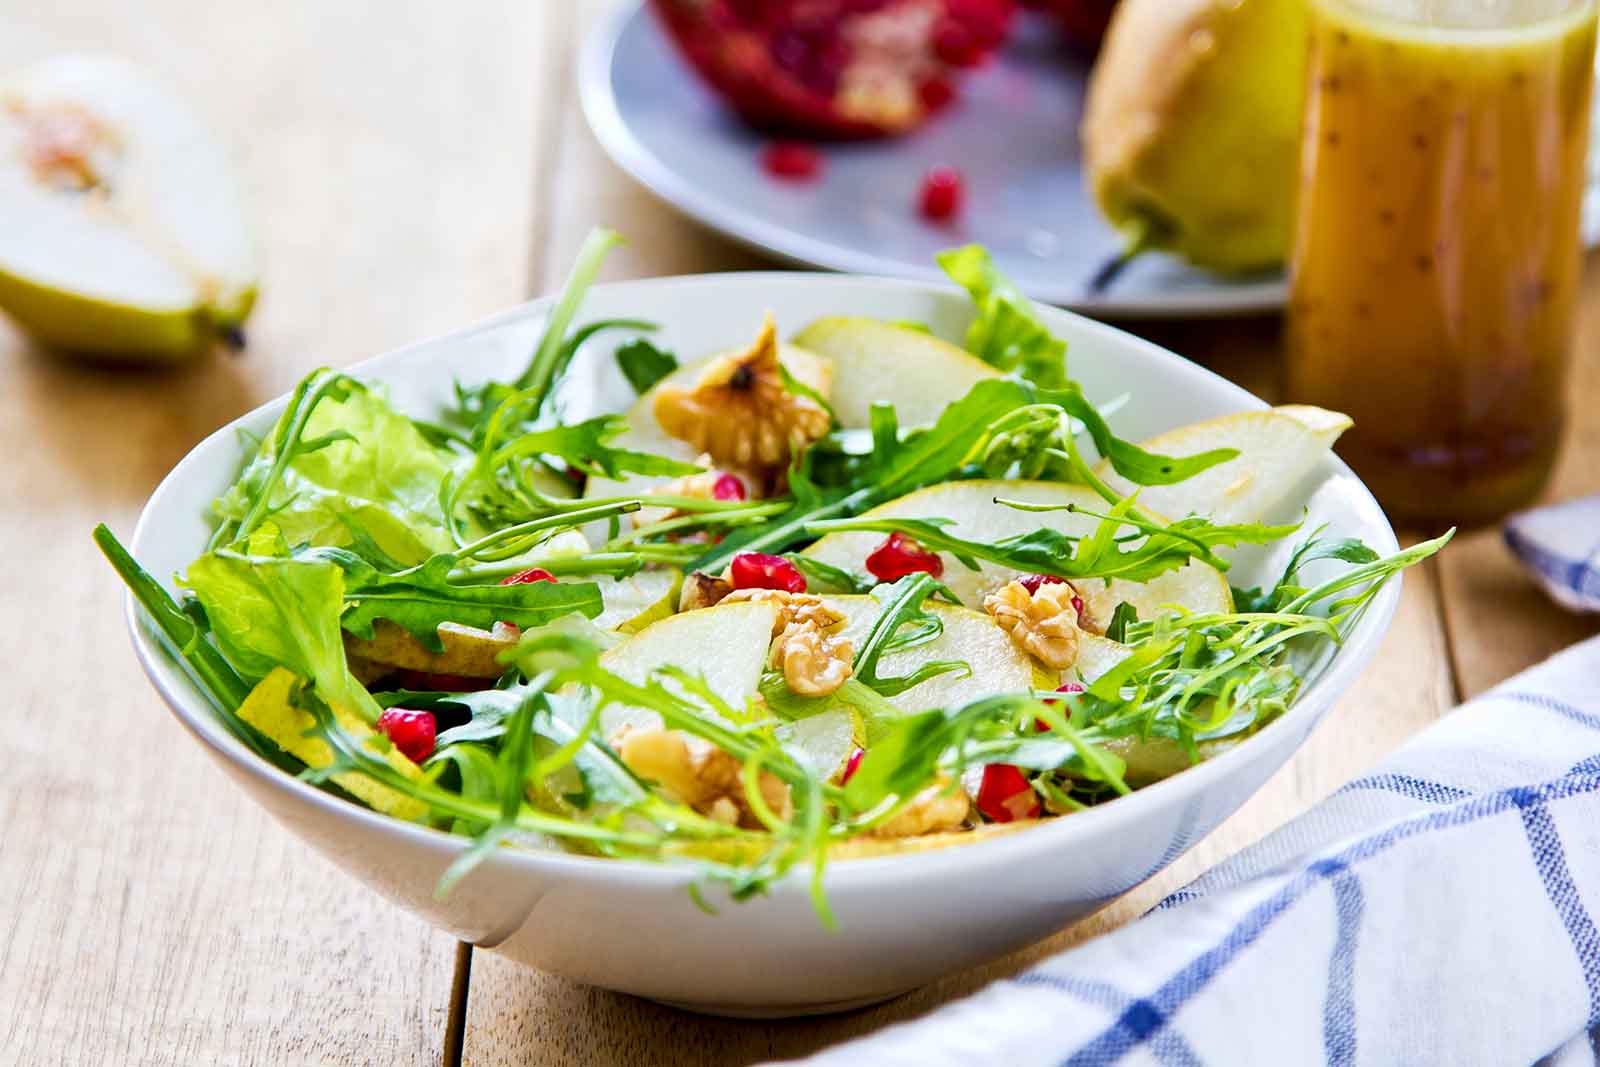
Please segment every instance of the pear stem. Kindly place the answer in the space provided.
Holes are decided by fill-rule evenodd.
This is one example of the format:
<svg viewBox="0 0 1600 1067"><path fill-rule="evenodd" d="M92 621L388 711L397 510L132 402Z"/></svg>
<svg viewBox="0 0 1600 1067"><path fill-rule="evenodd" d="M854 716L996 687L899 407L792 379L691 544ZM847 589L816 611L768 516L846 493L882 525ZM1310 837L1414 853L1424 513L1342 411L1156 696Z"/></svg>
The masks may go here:
<svg viewBox="0 0 1600 1067"><path fill-rule="evenodd" d="M1135 258L1154 247L1160 227L1145 218L1135 217L1123 228L1128 240L1123 250L1103 263L1087 283L1087 292L1093 296L1100 296L1110 287Z"/></svg>

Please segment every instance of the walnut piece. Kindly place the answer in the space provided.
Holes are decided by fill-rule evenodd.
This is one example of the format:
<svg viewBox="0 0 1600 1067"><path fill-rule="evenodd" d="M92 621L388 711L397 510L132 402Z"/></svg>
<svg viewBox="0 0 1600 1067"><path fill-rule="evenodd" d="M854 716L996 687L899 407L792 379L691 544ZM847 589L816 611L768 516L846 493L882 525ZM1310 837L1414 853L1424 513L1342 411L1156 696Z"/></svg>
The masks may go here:
<svg viewBox="0 0 1600 1067"><path fill-rule="evenodd" d="M792 456L829 431L831 417L816 401L789 391L781 378L775 322L769 313L756 341L748 350L713 359L691 388L664 386L657 391L653 412L664 431L709 454L719 467L749 471L771 481L787 469Z"/></svg>
<svg viewBox="0 0 1600 1067"><path fill-rule="evenodd" d="M764 826L752 812L742 779L742 764L734 756L704 740L676 730L623 727L610 741L625 765L641 778L659 785L679 801L720 822L756 829ZM758 778L758 787L764 804L782 819L792 818L793 809L789 786L766 771Z"/></svg>
<svg viewBox="0 0 1600 1067"><path fill-rule="evenodd" d="M727 603L750 602L773 604L780 609L773 626L772 636L776 638L796 622L811 623L821 630L829 630L846 621L846 616L825 604L821 597L812 594L792 593L782 590L751 588L732 591L722 599Z"/></svg>
<svg viewBox="0 0 1600 1067"><path fill-rule="evenodd" d="M1073 664L1077 656L1080 635L1076 610L1072 602L1075 590L1067 583L1042 584L1031 594L1021 582L1013 581L985 598L984 607L1000 627L1008 632L1014 643L1050 668L1065 669Z"/></svg>
<svg viewBox="0 0 1600 1067"><path fill-rule="evenodd" d="M845 615L830 607L819 596L769 589L740 589L723 598L723 603L750 602L771 604L778 607L772 630L774 641L770 654L772 664L783 671L787 687L796 694L809 697L826 696L838 690L851 675L854 651L850 641L833 633L847 621Z"/></svg>
<svg viewBox="0 0 1600 1067"><path fill-rule="evenodd" d="M868 832L871 837L908 837L965 829L972 801L961 788L952 788L950 780L941 778L917 793L908 804L887 821Z"/></svg>
<svg viewBox="0 0 1600 1067"><path fill-rule="evenodd" d="M815 621L795 621L785 628L773 644L771 655L773 664L781 668L788 688L799 696L818 697L833 694L851 677L853 666L853 646L849 640L826 633Z"/></svg>
<svg viewBox="0 0 1600 1067"><path fill-rule="evenodd" d="M734 591L730 582L722 578L698 572L693 572L685 576L680 593L678 609L681 612L714 606L730 596Z"/></svg>

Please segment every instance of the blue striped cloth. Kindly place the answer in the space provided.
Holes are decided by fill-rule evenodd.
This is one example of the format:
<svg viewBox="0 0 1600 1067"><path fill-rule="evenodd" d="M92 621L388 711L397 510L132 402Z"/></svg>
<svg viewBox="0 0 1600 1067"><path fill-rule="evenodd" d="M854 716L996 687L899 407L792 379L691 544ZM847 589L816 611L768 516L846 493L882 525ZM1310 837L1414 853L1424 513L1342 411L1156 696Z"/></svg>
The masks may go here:
<svg viewBox="0 0 1600 1067"><path fill-rule="evenodd" d="M865 1064L914 1067L1167 1065L1431 1065L1505 1067L1600 1064L1600 646L1598 638L1580 644L1458 709L1410 742L1373 772L1350 782L1310 811L1165 899L1144 918L916 1021L828 1050L806 1062L819 1067Z"/></svg>

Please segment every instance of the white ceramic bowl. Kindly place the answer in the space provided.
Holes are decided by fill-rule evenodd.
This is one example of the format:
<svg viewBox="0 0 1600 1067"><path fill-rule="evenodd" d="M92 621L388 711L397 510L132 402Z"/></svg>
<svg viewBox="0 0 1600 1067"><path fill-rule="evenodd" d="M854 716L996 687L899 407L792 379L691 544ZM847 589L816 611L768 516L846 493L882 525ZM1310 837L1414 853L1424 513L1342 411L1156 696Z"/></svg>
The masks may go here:
<svg viewBox="0 0 1600 1067"><path fill-rule="evenodd" d="M1391 583L1340 649L1309 665L1310 681L1292 710L1234 750L1127 797L1026 831L943 851L836 863L827 870L826 889L841 931L825 932L813 911L801 872L747 903L723 902L712 917L690 903L686 871L655 865L503 848L441 901L433 895L438 877L467 844L460 838L385 817L306 785L260 761L224 730L151 625L129 600L129 622L138 657L179 720L272 816L368 885L455 937L572 979L710 1012L751 1015L809 1014L871 1002L1002 955L1051 934L1159 871L1241 805L1293 752L1369 658L1389 623L1399 592ZM602 286L589 293L579 321L625 315L660 322L659 343L691 357L745 341L767 308L791 331L818 315L849 314L926 321L941 335L959 339L971 313L965 295L935 285L793 272L680 277ZM1134 394L1112 421L1123 435L1137 439L1189 421L1263 406L1261 401L1210 372L1114 328L1061 311L1042 309L1050 327L1069 342L1069 366L1094 401ZM395 402L413 413L434 412L456 378L471 382L520 370L538 335L547 301L535 301L463 331L377 357L355 368L358 376L387 383ZM235 476L241 462L238 428L262 435L284 407L280 398L202 441L164 481L147 504L134 537L133 552L157 576L178 573L203 550L209 532L204 508ZM1295 493L1290 515L1300 511L1387 554L1397 549L1394 535L1376 502L1344 464L1329 456ZM629 397L602 344L585 354L577 390L590 407L620 407ZM1240 556L1231 579L1249 585L1275 575L1265 553Z"/></svg>

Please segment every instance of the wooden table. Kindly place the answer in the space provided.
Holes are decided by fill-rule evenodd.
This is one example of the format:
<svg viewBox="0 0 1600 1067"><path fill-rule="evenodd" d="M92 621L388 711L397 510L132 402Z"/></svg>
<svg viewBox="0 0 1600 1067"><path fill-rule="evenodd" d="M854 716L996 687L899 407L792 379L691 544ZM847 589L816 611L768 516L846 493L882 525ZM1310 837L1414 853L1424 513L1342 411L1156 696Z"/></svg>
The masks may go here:
<svg viewBox="0 0 1600 1067"><path fill-rule="evenodd" d="M0 325L0 537L4 595L0 641L11 654L0 804L0 1060L38 1064L230 1063L475 1064L741 1063L795 1055L903 1019L1138 914L1162 894L1301 811L1454 704L1597 628L1552 608L1519 574L1492 531L1467 535L1407 580L1401 610L1379 658L1297 757L1251 803L1171 869L1091 920L1027 952L862 1013L821 1020L756 1024L709 1020L537 974L455 943L381 901L295 841L242 797L168 716L134 663L121 616L121 589L87 537L98 519L126 535L156 481L201 437L325 363L338 365L466 323L556 285L587 228L603 221L631 238L606 269L611 279L764 265L653 201L601 156L574 101L572 54L597 5L488 0L465 4L315 2L257 4L148 0L137 13L115 0L75 0L14 11L0 40L0 69L65 48L108 48L142 60L197 103L240 160L255 207L268 271L248 353L162 372L96 369L52 359ZM1273 319L1150 327L1143 332L1270 397L1276 393L1278 327ZM1600 276L1589 271L1573 386L1575 425L1550 497L1600 491Z"/></svg>

